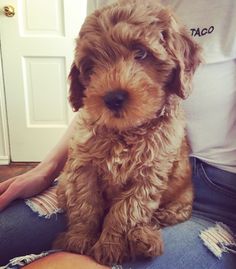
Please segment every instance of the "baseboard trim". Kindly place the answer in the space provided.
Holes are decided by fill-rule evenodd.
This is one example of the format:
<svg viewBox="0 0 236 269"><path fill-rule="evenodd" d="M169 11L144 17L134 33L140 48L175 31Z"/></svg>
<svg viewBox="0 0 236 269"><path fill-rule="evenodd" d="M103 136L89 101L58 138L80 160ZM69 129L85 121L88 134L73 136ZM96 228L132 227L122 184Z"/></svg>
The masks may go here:
<svg viewBox="0 0 236 269"><path fill-rule="evenodd" d="M8 156L0 156L0 165L8 165L10 162L10 160Z"/></svg>

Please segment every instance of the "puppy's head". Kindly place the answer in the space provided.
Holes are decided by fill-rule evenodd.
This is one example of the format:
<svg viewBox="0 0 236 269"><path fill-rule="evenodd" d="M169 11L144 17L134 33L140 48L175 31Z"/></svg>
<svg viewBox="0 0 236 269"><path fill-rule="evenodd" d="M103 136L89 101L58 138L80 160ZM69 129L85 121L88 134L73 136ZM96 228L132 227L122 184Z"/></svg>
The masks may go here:
<svg viewBox="0 0 236 269"><path fill-rule="evenodd" d="M192 75L200 62L200 48L190 37L184 27L180 26L171 11L161 6L155 1L128 0L117 3L96 11L88 17L82 27L77 41L75 59L70 75L71 84L70 91L70 101L75 111L84 106L93 121L100 125L105 125L109 128L123 130L138 126L156 117L165 104L168 96L175 95L183 99L189 95Z"/></svg>

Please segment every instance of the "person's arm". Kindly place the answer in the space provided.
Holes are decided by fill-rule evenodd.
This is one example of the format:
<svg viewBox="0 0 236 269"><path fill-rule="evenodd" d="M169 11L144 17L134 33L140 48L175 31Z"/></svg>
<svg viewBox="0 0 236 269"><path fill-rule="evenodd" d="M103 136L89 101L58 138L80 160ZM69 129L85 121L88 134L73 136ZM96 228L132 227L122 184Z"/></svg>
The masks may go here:
<svg viewBox="0 0 236 269"><path fill-rule="evenodd" d="M11 178L1 183L0 184L0 211L4 209L9 203L18 198L27 198L35 195L41 192L50 186L51 184L60 173L62 170L67 159L68 151L68 145L70 137L71 137L76 124L76 116L74 118L63 136L58 143L48 154L41 163L40 163L34 168L28 172L24 174Z"/></svg>

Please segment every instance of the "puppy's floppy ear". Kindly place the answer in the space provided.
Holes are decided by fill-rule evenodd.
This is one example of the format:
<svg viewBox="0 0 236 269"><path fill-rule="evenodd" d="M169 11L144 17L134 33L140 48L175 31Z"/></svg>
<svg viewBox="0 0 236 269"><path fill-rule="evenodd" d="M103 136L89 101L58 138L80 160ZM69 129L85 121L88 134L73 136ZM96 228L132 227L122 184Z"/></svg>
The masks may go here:
<svg viewBox="0 0 236 269"><path fill-rule="evenodd" d="M175 93L183 99L186 99L189 95L191 91L191 84L193 75L195 71L198 66L202 61L201 56L201 48L191 37L187 31L184 27L180 27L173 16L171 16L171 21L170 25L169 30L163 32L163 37L166 49L176 64L176 67L173 69L168 81L167 86L168 90Z"/></svg>
<svg viewBox="0 0 236 269"><path fill-rule="evenodd" d="M76 63L73 63L69 74L70 85L69 94L69 101L73 109L73 111L77 111L83 106L83 102L84 92L85 88L80 81L79 77L80 73L78 69L75 64Z"/></svg>

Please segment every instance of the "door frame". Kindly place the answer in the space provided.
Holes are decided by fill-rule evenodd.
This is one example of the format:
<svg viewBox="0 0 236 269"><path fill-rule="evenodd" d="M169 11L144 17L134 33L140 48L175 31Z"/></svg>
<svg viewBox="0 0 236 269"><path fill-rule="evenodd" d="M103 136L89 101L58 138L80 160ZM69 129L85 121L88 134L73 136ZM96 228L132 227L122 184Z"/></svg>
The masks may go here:
<svg viewBox="0 0 236 269"><path fill-rule="evenodd" d="M0 40L0 141L1 139L0 144L2 147L0 146L0 165L5 165L10 163L10 152L9 147L10 147L9 143L8 132L7 117L6 102L4 86L3 69L2 63L1 44L1 38Z"/></svg>

